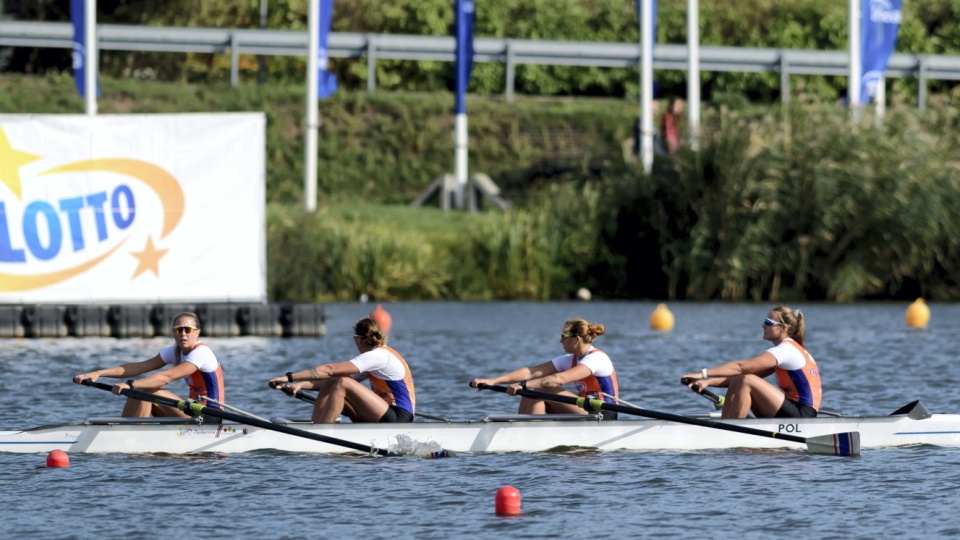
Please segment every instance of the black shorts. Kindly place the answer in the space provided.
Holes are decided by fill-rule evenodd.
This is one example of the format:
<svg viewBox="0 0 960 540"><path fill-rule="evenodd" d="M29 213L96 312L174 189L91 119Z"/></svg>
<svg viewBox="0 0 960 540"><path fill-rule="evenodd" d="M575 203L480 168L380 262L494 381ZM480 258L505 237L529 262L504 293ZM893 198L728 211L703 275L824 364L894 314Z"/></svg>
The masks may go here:
<svg viewBox="0 0 960 540"><path fill-rule="evenodd" d="M388 409L378 421L380 423L404 423L413 422L414 418L413 414L406 410L393 405L388 405Z"/></svg>
<svg viewBox="0 0 960 540"><path fill-rule="evenodd" d="M774 417L779 418L798 418L817 417L817 410L809 406L787 399L786 398Z"/></svg>

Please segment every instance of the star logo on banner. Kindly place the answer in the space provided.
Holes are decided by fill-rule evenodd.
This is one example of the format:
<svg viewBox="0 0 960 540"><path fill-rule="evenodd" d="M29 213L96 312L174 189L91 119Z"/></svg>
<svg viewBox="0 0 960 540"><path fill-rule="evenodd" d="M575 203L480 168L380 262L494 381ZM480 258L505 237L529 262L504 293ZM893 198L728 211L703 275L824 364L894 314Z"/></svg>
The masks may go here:
<svg viewBox="0 0 960 540"><path fill-rule="evenodd" d="M148 237L143 251L137 252L131 252L131 255L138 259L139 263L131 279L135 278L148 270L153 272L159 278L159 261L170 249L156 249L152 241L152 237Z"/></svg>
<svg viewBox="0 0 960 540"><path fill-rule="evenodd" d="M42 159L40 157L26 152L16 150L11 147L4 131L0 128L0 181L7 186L10 190L18 199L22 199L22 189L19 169L24 166L30 163Z"/></svg>

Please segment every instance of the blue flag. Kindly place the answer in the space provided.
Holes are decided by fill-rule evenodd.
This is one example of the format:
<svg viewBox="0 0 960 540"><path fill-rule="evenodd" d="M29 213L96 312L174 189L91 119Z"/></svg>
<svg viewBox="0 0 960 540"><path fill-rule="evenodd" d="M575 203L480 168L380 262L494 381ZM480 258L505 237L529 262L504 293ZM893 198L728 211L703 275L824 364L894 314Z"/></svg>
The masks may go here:
<svg viewBox="0 0 960 540"><path fill-rule="evenodd" d="M860 102L867 105L875 96L878 83L883 77L890 56L895 46L897 34L902 17L901 6L901 0L861 0L861 75Z"/></svg>
<svg viewBox="0 0 960 540"><path fill-rule="evenodd" d="M475 11L475 0L455 0L456 57L455 64L456 79L455 88L456 92L455 107L456 114L466 114L465 96L471 75L474 52L473 39Z"/></svg>
<svg viewBox="0 0 960 540"><path fill-rule="evenodd" d="M71 0L70 5L70 14L74 32L73 41L73 50L72 54L75 83L79 96L85 96L85 76L87 61L85 27L85 0ZM101 97L99 85L97 81L96 86L97 97Z"/></svg>
<svg viewBox="0 0 960 540"><path fill-rule="evenodd" d="M338 82L336 76L333 72L327 71L328 57L328 40L332 19L332 13L334 0L320 0L319 28L318 91L318 99L324 99L335 93L338 88Z"/></svg>

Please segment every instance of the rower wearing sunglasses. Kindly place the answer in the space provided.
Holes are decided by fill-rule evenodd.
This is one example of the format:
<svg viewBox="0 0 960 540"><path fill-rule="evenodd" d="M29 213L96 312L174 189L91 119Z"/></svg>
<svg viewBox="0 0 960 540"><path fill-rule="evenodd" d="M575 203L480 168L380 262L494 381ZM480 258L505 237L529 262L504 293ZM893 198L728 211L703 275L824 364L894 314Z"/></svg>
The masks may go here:
<svg viewBox="0 0 960 540"><path fill-rule="evenodd" d="M489 379L479 378L471 381L469 386L482 389L481 384L489 385L508 384L507 393L515 396L519 390L531 390L568 396L588 397L602 400L615 405L619 396L617 377L612 361L606 353L593 346L594 339L605 333L605 325L597 323L590 323L580 317L566 320L560 335L560 342L565 353L539 365L522 367L503 375ZM518 410L518 414L587 414L586 410L573 404L522 397ZM617 412L602 410L604 419L617 419ZM578 394L562 389L567 384L574 386Z"/></svg>
<svg viewBox="0 0 960 540"><path fill-rule="evenodd" d="M185 381L189 389L189 398L195 400L205 396L212 399L203 405L210 407L223 408L218 404L224 402L224 382L221 364L211 349L199 341L200 327L198 316L191 312L181 312L174 317L172 331L175 343L163 349L155 356L147 360L129 363L77 375L72 380L79 385L84 380L95 382L101 377L128 379L114 385L112 391L119 396L122 390L129 388L177 400L182 399L163 387L173 381L180 379ZM175 408L128 397L122 412L123 417L185 417L189 415ZM153 371L157 372L137 380L133 378ZM170 364L170 369L158 371Z"/></svg>
<svg viewBox="0 0 960 540"><path fill-rule="evenodd" d="M714 367L683 375L680 380L694 391L700 393L709 386L728 387L721 418L746 418L751 411L757 418L816 417L820 407L822 394L819 367L803 346L805 330L803 312L784 306L772 308L763 323L763 339L771 342L774 346L754 358L730 362ZM775 373L777 386L772 385L763 378Z"/></svg>

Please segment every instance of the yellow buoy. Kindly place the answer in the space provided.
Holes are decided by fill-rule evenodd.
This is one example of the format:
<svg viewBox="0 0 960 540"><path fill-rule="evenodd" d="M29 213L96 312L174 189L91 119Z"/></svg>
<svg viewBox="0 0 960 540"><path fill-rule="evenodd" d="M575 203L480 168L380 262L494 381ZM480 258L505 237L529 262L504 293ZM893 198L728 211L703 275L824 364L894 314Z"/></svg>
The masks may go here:
<svg viewBox="0 0 960 540"><path fill-rule="evenodd" d="M907 325L913 327L925 327L930 318L930 311L924 300L921 298L917 298L907 309L905 315Z"/></svg>
<svg viewBox="0 0 960 540"><path fill-rule="evenodd" d="M662 331L668 331L673 329L674 325L674 316L665 304L659 304L650 316L650 325L653 330Z"/></svg>

